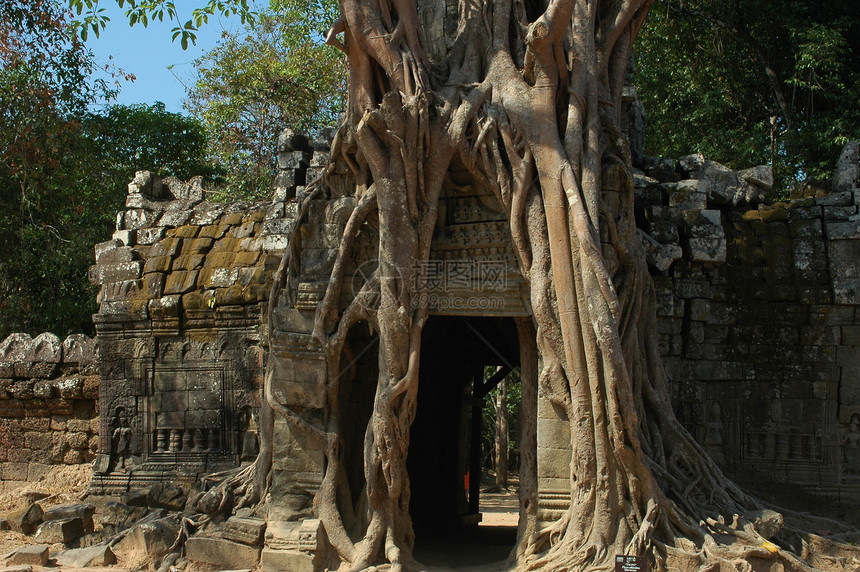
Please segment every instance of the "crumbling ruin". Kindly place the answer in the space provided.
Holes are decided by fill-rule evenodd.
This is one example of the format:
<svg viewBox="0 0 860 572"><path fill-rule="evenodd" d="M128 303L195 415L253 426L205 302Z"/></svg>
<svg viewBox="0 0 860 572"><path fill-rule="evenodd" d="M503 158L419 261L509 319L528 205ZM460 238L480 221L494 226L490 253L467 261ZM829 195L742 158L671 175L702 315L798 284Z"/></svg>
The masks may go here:
<svg viewBox="0 0 860 572"><path fill-rule="evenodd" d="M337 198L312 202L303 240L318 253L303 270L298 309L274 310L275 322L267 323L266 301L305 180L326 162L327 148L286 132L281 142L281 173L274 201L244 204L206 202L201 187L142 173L133 181L113 239L98 246L91 278L101 286L97 362L94 341L78 336L62 342L51 336L10 336L0 347L2 430L1 472L7 487L33 478L51 464L94 460L93 494L123 494L169 481L190 492L202 476L252 460L258 451L259 392L266 359L275 360L287 381L275 391L285 405L311 412L323 409L320 361L309 336L342 224ZM788 485L776 500L807 508L818 499L853 520L860 499L860 220L856 175L836 191L780 203L735 206L734 197L757 195L768 184L766 169L736 173L694 155L677 162L651 160L636 177L637 212L657 295L661 352L672 382L673 402L678 418L731 477L754 488L764 477ZM491 196L462 194L450 198L433 249L435 289L426 339L425 387L413 438L413 515L417 528L466 522L477 512L476 495L463 495L461 474L473 466L469 404L462 391L485 365L512 366L520 363L516 319L528 315L513 253ZM324 538L311 506L323 475L320 456L276 421L275 461L267 523L237 521L187 545L190 556L240 554L270 569L321 564ZM537 443L538 509L542 522L552 521L565 503L563 483L570 460L562 424L544 400L535 395L538 418ZM373 364L358 354L351 373L356 436L367 408L360 387ZM359 351L374 345L372 332L354 340ZM351 268L356 280L362 280L361 268ZM431 488L434 502L422 503Z"/></svg>

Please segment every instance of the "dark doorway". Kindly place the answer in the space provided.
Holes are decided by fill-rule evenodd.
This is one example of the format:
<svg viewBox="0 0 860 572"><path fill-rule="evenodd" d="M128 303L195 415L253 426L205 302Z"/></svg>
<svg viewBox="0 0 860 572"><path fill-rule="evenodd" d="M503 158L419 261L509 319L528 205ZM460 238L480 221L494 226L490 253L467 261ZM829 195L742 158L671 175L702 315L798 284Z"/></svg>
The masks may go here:
<svg viewBox="0 0 860 572"><path fill-rule="evenodd" d="M411 430L409 454L407 464L411 485L410 513L416 534L416 556L421 560L420 548L434 542L468 539L474 541L480 519L479 505L481 485L481 413L485 395L519 364L519 345L516 324L512 318L432 316L424 327L422 346L417 413ZM500 558L506 557L516 538L516 530L513 526L500 538L497 530L490 541L501 545ZM485 373L488 365L496 370L490 377Z"/></svg>

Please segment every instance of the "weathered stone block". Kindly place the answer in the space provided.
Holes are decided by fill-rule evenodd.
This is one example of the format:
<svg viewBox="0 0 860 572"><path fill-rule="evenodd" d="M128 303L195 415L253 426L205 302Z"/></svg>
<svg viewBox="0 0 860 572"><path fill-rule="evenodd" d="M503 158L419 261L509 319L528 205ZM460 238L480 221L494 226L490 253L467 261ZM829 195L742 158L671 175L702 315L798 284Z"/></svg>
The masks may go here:
<svg viewBox="0 0 860 572"><path fill-rule="evenodd" d="M196 270L202 267L204 259L204 256L200 254L195 254L191 255L181 255L172 260L171 269L174 271L187 271Z"/></svg>
<svg viewBox="0 0 860 572"><path fill-rule="evenodd" d="M158 508L164 508L170 510L183 510L187 495L181 488L166 482L161 482L154 485L147 493L146 498L148 506Z"/></svg>
<svg viewBox="0 0 860 572"><path fill-rule="evenodd" d="M826 222L827 235L830 240L851 239L860 239L860 221L846 221L842 222Z"/></svg>
<svg viewBox="0 0 860 572"><path fill-rule="evenodd" d="M225 539L251 546L257 546L261 544L266 526L265 520L254 517L241 517L233 516L226 521L220 528L219 533Z"/></svg>
<svg viewBox="0 0 860 572"><path fill-rule="evenodd" d="M232 570L254 568L258 565L260 558L260 548L234 542L221 538L195 536L187 540L185 546L186 556L189 560L220 567L222 569Z"/></svg>
<svg viewBox="0 0 860 572"><path fill-rule="evenodd" d="M237 252L234 258L234 266L252 266L257 263L260 257L260 253L258 249L257 251L247 252Z"/></svg>
<svg viewBox="0 0 860 572"><path fill-rule="evenodd" d="M137 241L139 245L150 245L154 244L163 238L166 230L162 225L157 227L143 228L138 230Z"/></svg>
<svg viewBox="0 0 860 572"><path fill-rule="evenodd" d="M223 213L225 209L224 204L204 202L196 206L194 212L190 223L196 227L210 225L216 222Z"/></svg>
<svg viewBox="0 0 860 572"><path fill-rule="evenodd" d="M773 173L773 169L771 165L762 165L742 170L738 172L738 176L740 177L750 184L765 190L771 190L774 182Z"/></svg>
<svg viewBox="0 0 860 572"><path fill-rule="evenodd" d="M68 543L84 535L85 533L82 519L78 517L63 519L46 521L40 525L34 537L36 541L47 544Z"/></svg>
<svg viewBox="0 0 860 572"><path fill-rule="evenodd" d="M106 255L111 251L118 248L122 247L123 243L121 241L114 239L108 241L100 243L95 245L94 249L95 255L95 259L97 263L101 261L102 256Z"/></svg>
<svg viewBox="0 0 860 572"><path fill-rule="evenodd" d="M206 257L204 263L204 268L228 268L234 265L234 259L235 255L233 252L225 251L220 251L218 252L210 252ZM205 281L211 274L204 272L202 277Z"/></svg>
<svg viewBox="0 0 860 572"><path fill-rule="evenodd" d="M134 248L126 246L121 246L106 251L97 259L97 263L101 265L124 264L139 259L139 255Z"/></svg>
<svg viewBox="0 0 860 572"><path fill-rule="evenodd" d="M103 284L97 298L97 303L108 302L113 302L133 299L138 296L141 282L138 280L126 280L122 281Z"/></svg>
<svg viewBox="0 0 860 572"><path fill-rule="evenodd" d="M288 236L286 235L270 235L263 237L261 245L263 250L268 252L281 251L286 249L289 243Z"/></svg>
<svg viewBox="0 0 860 572"><path fill-rule="evenodd" d="M853 205L848 206L836 207L823 207L824 214L824 218L829 221L832 220L836 221L841 220L849 220L857 214L857 207Z"/></svg>
<svg viewBox="0 0 860 572"><path fill-rule="evenodd" d="M860 346L860 325L855 326L841 326L841 343L846 346Z"/></svg>
<svg viewBox="0 0 860 572"><path fill-rule="evenodd" d="M317 569L315 555L297 550L281 550L268 548L264 548L261 555L260 568L266 572L280 572L286 570L293 572L316 572Z"/></svg>
<svg viewBox="0 0 860 572"><path fill-rule="evenodd" d="M165 294L182 294L195 289L199 271L195 270L193 271L180 271L169 274L166 279L164 290Z"/></svg>
<svg viewBox="0 0 860 572"><path fill-rule="evenodd" d="M139 260L131 262L108 265L99 265L91 267L89 275L91 283L99 285L111 282L118 282L126 280L135 280L141 277L142 264Z"/></svg>
<svg viewBox="0 0 860 572"><path fill-rule="evenodd" d="M185 415L185 421L186 427L193 428L212 428L219 427L221 423L220 414L220 410L209 408L211 409L188 410ZM195 396L192 397L192 403L197 403L203 401L207 401L206 405L210 407L215 406L220 406L220 401L218 397L210 393L205 399Z"/></svg>
<svg viewBox="0 0 860 572"><path fill-rule="evenodd" d="M95 546L68 550L61 552L55 556L56 561L59 566L64 566L78 568L85 568L109 566L116 563L116 557L110 547L105 544Z"/></svg>
<svg viewBox="0 0 860 572"><path fill-rule="evenodd" d="M165 210L158 222L159 226L171 228L178 227L187 224L193 214L191 210L187 205L180 203L171 203Z"/></svg>
<svg viewBox="0 0 860 572"><path fill-rule="evenodd" d="M161 297L163 293L164 283L164 276L160 273L150 273L148 274L144 274L142 292L144 297L150 299L156 299Z"/></svg>
<svg viewBox="0 0 860 572"><path fill-rule="evenodd" d="M130 209L125 212L124 222L125 226L124 230L138 230L153 224L158 217L158 213L144 209Z"/></svg>
<svg viewBox="0 0 860 572"><path fill-rule="evenodd" d="M238 239L249 237L256 234L259 224L253 221L249 220L244 222L240 225L234 228L230 231L230 235Z"/></svg>
<svg viewBox="0 0 860 572"><path fill-rule="evenodd" d="M843 148L838 159L832 182L832 189L837 192L844 191L848 191L859 185L860 181L860 164L858 164L858 156L860 156L860 143L857 141L849 141Z"/></svg>
<svg viewBox="0 0 860 572"><path fill-rule="evenodd" d="M238 269L234 268L213 268L205 270L201 278L201 283L204 288L223 288L231 286L238 280Z"/></svg>
<svg viewBox="0 0 860 572"><path fill-rule="evenodd" d="M167 237L153 244L148 254L148 259L150 260L155 257L173 257L179 252L182 246L183 242L181 238L171 237Z"/></svg>
<svg viewBox="0 0 860 572"><path fill-rule="evenodd" d="M224 236L229 228L229 225L219 224L211 224L213 225L208 225L201 228L198 234L198 238L208 238L218 240Z"/></svg>
<svg viewBox="0 0 860 572"><path fill-rule="evenodd" d="M704 262L725 262L726 258L726 243L724 238L689 238L688 245L691 259L695 261Z"/></svg>
<svg viewBox="0 0 860 572"><path fill-rule="evenodd" d="M311 159L311 155L304 151L288 151L279 153L278 162L278 168L283 171L305 168L309 165Z"/></svg>
<svg viewBox="0 0 860 572"><path fill-rule="evenodd" d="M26 565L47 566L49 555L49 546L45 544L35 544L22 547L11 554L6 560L6 566Z"/></svg>
<svg viewBox="0 0 860 572"><path fill-rule="evenodd" d="M199 230L199 226L192 221L193 223L177 227L172 233L174 237L184 239L192 239L196 237Z"/></svg>
<svg viewBox="0 0 860 572"><path fill-rule="evenodd" d="M40 505L33 503L24 508L9 514L8 516L10 529L25 534L33 534L42 522L43 511Z"/></svg>
<svg viewBox="0 0 860 572"><path fill-rule="evenodd" d="M842 191L836 192L820 197L816 198L816 205L827 207L842 206L848 206L853 204L853 191L849 190Z"/></svg>
<svg viewBox="0 0 860 572"><path fill-rule="evenodd" d="M285 218L283 219L277 219L266 221L263 226L263 236L269 235L288 234L293 225L293 221Z"/></svg>
<svg viewBox="0 0 860 572"><path fill-rule="evenodd" d="M120 563L126 566L139 566L150 559L163 556L173 544L179 531L179 520L175 517L168 517L147 521L142 521L133 526L130 532L112 548Z"/></svg>
<svg viewBox="0 0 860 572"><path fill-rule="evenodd" d="M123 245L130 246L134 246L136 243L137 230L121 230L117 229L112 235L112 239L118 241Z"/></svg>

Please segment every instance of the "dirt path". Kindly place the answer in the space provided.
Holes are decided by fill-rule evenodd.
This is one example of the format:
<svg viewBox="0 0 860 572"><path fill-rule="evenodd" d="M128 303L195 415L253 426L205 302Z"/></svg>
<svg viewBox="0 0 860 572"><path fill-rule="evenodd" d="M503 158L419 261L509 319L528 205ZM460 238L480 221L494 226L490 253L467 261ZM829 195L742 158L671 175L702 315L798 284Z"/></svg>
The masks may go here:
<svg viewBox="0 0 860 572"><path fill-rule="evenodd" d="M481 493L480 510L482 514L482 520L478 527L457 532L454 537L442 540L417 540L415 553L416 559L426 566L425 572L500 572L508 569L507 559L516 540L516 530L518 522L518 497L516 491L505 493Z"/></svg>

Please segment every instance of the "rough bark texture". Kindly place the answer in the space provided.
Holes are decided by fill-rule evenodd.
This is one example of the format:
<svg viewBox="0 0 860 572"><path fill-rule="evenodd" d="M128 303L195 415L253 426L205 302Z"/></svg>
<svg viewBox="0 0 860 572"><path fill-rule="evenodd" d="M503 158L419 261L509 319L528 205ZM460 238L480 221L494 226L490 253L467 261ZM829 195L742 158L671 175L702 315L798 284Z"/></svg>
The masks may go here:
<svg viewBox="0 0 860 572"><path fill-rule="evenodd" d="M413 0L340 0L342 14L328 40L347 53L350 67L348 114L333 144L332 160L348 163L356 180L355 200L323 304L317 312L315 333L329 356L329 418L324 428L312 427L291 412L267 401L297 428L315 435L326 454L326 474L314 505L344 569L358 570L388 562L392 571L411 567L414 536L408 511L410 491L405 462L416 405L421 334L428 312L414 261L428 260L440 193L452 160L464 165L478 183L492 189L506 210L521 272L530 286L532 321L517 321L521 338L534 340L537 355L523 351L523 403L540 393L569 421L571 440L570 507L558 522L539 531L533 450L535 410L524 411L520 530L511 566L547 570L612 570L616 554L647 555L655 569L721 570L842 568L854 549L790 531L770 544L747 516L761 505L730 482L675 419L657 346L654 300L633 216L633 183L627 144L619 130L623 81L630 49L653 0L461 0L457 38L444 61L431 64ZM364 492L356 504L345 480L337 413L341 365L349 329L364 319L380 334L379 373L372 415L364 439ZM338 309L345 267L358 231L368 224L378 233L377 271L344 311ZM230 481L242 494L259 493L271 462L271 447L265 447L250 484ZM282 265L270 300L295 269L301 249L294 246ZM312 187L311 196L325 192L325 176Z"/></svg>

